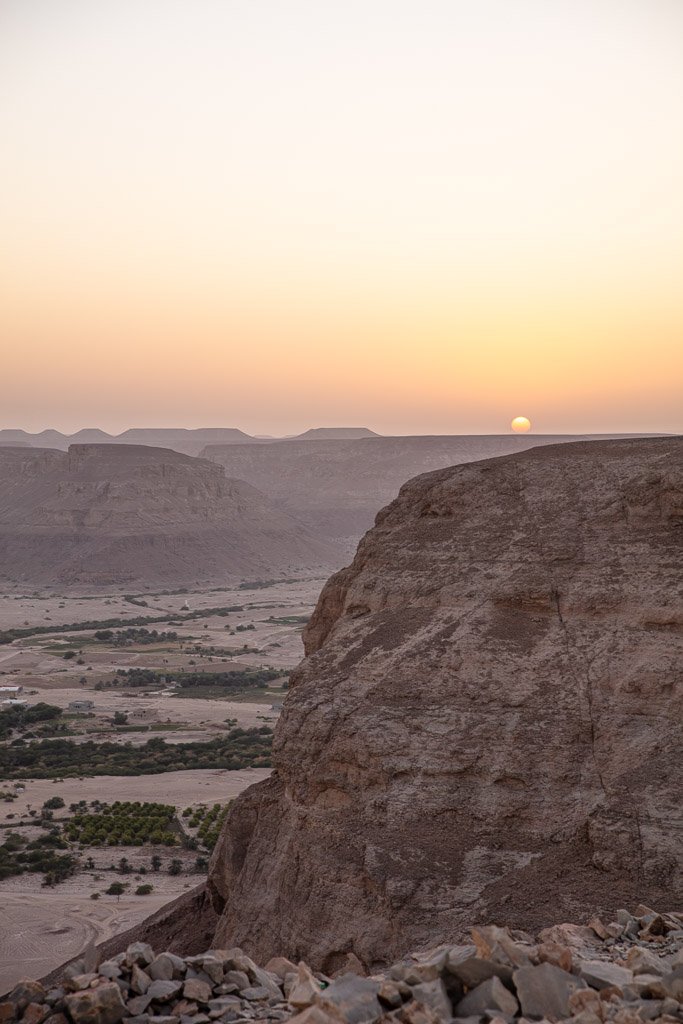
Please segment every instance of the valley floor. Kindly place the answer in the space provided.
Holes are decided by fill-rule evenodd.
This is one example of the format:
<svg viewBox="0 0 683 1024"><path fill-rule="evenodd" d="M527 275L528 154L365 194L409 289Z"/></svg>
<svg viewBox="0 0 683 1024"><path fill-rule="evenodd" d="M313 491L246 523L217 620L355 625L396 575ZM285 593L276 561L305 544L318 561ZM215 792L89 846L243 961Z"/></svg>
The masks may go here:
<svg viewBox="0 0 683 1024"><path fill-rule="evenodd" d="M231 728L273 728L285 693L286 674L302 657L301 631L314 606L322 580L306 579L280 583L261 582L226 590L170 594L120 595L0 595L0 631L48 626L56 632L31 634L0 645L0 686L22 686L19 696L30 707L42 702L62 710L67 739L76 744L88 741L140 748L155 736L167 744L198 743L229 735ZM4 909L0 929L0 991L4 991L21 976L40 976L77 954L91 941L100 942L133 926L203 879L195 861L211 849L185 847L182 833L189 819L181 817L183 810L226 805L246 787L268 776L269 767L183 769L159 774L89 775L0 780L0 823L0 848L11 833L33 841L52 827L66 828L77 803L135 801L173 805L177 814L176 846L70 845L80 861L77 873L52 887L43 886L41 873L25 873L0 879L0 903ZM167 680L192 673L250 672L266 668L279 676L265 686L226 691L219 686L201 686L201 691L166 685L132 687L116 672L133 668L165 674ZM95 639L96 627L74 629L88 623L114 619L113 632L125 628L122 621L137 617L162 619L143 628L178 634L176 640L119 644ZM42 822L43 805L57 795L65 804ZM24 744L51 737L50 724L40 724ZM91 701L93 706L83 715L68 711L73 701ZM122 896L106 895L106 889L119 879L128 886ZM131 872L123 877L116 868L122 857L128 861ZM135 895L135 889L146 882L154 887L147 895ZM168 873L172 859L181 863L177 874ZM0 752L11 743L15 733L0 741ZM127 724L113 724L116 714L126 716ZM155 853L162 863L155 871L150 864Z"/></svg>

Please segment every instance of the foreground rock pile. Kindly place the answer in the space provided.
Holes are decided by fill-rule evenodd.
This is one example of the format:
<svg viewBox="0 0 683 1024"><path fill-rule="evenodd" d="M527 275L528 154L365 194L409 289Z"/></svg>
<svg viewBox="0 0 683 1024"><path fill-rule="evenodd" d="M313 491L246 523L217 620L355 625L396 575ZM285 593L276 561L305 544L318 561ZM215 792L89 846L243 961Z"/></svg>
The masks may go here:
<svg viewBox="0 0 683 1024"><path fill-rule="evenodd" d="M67 967L61 986L47 990L37 981L21 981L0 1005L0 1024L195 1024L292 1021L298 1024L449 1024L454 1020L474 1024L510 1024L514 1021L571 1021L575 1024L641 1024L652 1020L673 1024L683 1021L683 914L661 914L641 905L633 914L619 910L616 922L605 924L595 917L586 927L563 924L542 931L537 937L493 925L472 928L472 944L442 947L409 957L369 977L353 953L334 978L312 972L303 961L296 965L284 957L273 958L261 969L239 949L213 950L185 958L169 952L156 955L149 945L140 941L96 967L94 952Z"/></svg>

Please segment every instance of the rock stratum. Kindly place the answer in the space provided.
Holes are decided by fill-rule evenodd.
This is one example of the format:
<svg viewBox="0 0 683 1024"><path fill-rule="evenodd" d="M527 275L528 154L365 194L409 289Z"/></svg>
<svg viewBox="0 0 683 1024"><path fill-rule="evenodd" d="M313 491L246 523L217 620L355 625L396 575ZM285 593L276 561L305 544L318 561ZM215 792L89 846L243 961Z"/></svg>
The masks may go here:
<svg viewBox="0 0 683 1024"><path fill-rule="evenodd" d="M248 482L227 478L223 468L208 461L149 446L107 445L72 445L67 454L56 450L0 447L0 582L40 586L103 585L143 585L224 582L227 578L336 564L337 554L295 518L279 509Z"/></svg>
<svg viewBox="0 0 683 1024"><path fill-rule="evenodd" d="M362 541L352 564L328 580L305 634L306 658L295 672L274 740L274 774L235 801L210 866L209 889L220 918L213 944L238 945L259 960L285 954L331 973L353 952L367 965L385 964L409 950L459 939L466 924L482 919L523 929L644 900L669 906L682 899L683 812L680 796L683 706L683 440L649 439L559 445L433 472L409 481Z"/></svg>

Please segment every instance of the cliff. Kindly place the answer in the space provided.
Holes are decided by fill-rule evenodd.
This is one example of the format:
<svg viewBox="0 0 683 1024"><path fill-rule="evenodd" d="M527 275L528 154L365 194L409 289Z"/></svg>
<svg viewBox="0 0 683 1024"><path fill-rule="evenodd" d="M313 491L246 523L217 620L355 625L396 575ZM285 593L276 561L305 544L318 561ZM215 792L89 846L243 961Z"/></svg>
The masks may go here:
<svg viewBox="0 0 683 1024"><path fill-rule="evenodd" d="M228 478L222 466L153 446L105 445L72 445L67 453L27 448L0 448L0 582L47 586L139 584L146 585L220 582L240 576L333 565L338 556L331 546L313 536L299 520L274 506L263 494L246 482Z"/></svg>
<svg viewBox="0 0 683 1024"><path fill-rule="evenodd" d="M334 971L352 950L367 964L383 963L414 948L458 939L466 923L484 919L528 929L554 918L573 919L598 907L608 913L635 900L672 905L682 897L683 815L680 798L680 766L683 762L683 601L683 441L674 438L565 444L441 470L409 481L362 541L352 564L328 581L305 635L306 658L295 673L275 737L274 776L243 793L234 804L212 861L208 886L220 918L214 945L239 945L258 959L283 954Z"/></svg>

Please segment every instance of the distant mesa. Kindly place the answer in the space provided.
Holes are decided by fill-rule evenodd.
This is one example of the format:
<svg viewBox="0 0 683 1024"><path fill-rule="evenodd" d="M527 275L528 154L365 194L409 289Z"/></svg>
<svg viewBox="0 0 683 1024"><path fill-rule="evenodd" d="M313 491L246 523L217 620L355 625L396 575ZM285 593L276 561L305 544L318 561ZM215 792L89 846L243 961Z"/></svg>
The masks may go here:
<svg viewBox="0 0 683 1024"><path fill-rule="evenodd" d="M238 444L259 443L257 439L236 428L201 428L195 429L173 428L131 428L118 435L112 435L96 428L87 428L70 435L50 429L34 434L21 430L14 429L0 430L0 445L28 445L65 451L73 444L133 444L167 448L189 455L197 455L207 444Z"/></svg>
<svg viewBox="0 0 683 1024"><path fill-rule="evenodd" d="M29 447L0 447L0 582L46 585L101 585L205 583L280 571L289 573L293 567L332 567L340 561L338 551L247 482L228 478L222 466L167 449L106 443L72 445L67 452Z"/></svg>
<svg viewBox="0 0 683 1024"><path fill-rule="evenodd" d="M355 439L367 437L379 437L380 435L366 427L320 427L310 429L301 434L288 438L292 440L321 440L344 439Z"/></svg>

